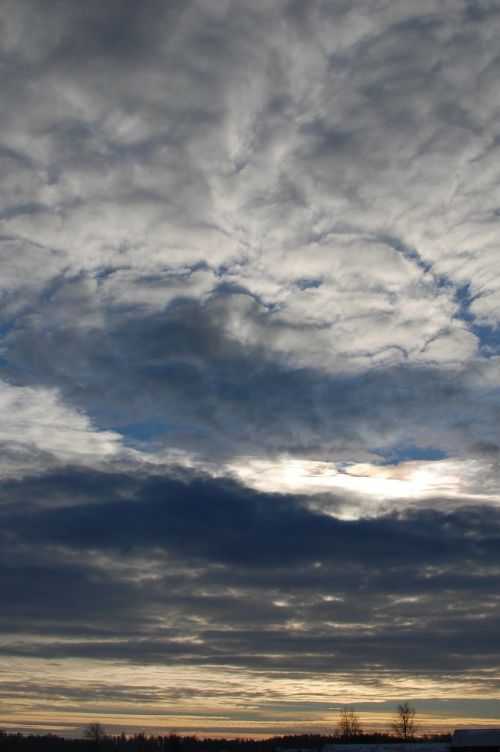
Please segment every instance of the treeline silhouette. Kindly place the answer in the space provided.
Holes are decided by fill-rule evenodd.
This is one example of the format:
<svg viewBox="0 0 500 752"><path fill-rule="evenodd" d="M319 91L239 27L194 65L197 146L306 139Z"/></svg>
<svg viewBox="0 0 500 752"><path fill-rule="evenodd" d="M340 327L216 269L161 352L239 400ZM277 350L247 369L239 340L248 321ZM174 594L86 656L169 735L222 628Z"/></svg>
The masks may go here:
<svg viewBox="0 0 500 752"><path fill-rule="evenodd" d="M339 742L339 737L332 735L309 734L276 736L258 740L243 738L203 738L195 736L182 736L172 733L164 736L139 733L130 736L107 734L98 742L84 738L68 738L52 734L40 735L0 732L0 752L7 752L274 752L278 749L287 750L321 750L324 744ZM389 744L402 741L393 735L378 733L362 733L350 739L350 743L382 743ZM415 736L411 742L448 742L451 738L450 734Z"/></svg>

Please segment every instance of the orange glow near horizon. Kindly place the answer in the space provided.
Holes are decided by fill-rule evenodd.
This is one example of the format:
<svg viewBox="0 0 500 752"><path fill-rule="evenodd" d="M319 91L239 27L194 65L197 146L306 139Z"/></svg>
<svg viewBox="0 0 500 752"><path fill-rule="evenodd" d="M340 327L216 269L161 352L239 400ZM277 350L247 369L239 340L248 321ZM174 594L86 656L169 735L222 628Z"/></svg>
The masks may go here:
<svg viewBox="0 0 500 752"><path fill-rule="evenodd" d="M473 695L476 700L500 699L487 680L493 678L487 673L459 681L444 677L437 679L357 672L353 675L296 676L228 668L143 666L71 659L52 661L36 659L16 659L4 664L1 673L4 687L11 687L11 695L4 703L2 722L4 730L41 733L53 732L67 736L80 736L82 727L90 722L100 721L109 733L125 733L168 734L174 729L177 733L211 737L236 737L260 738L288 734L309 733L332 734L337 722L340 708L345 704L355 706L365 731L388 731L395 711L387 708L409 697L416 708L419 734L446 732L458 727L498 725L499 719L486 712L453 713L452 702ZM419 711L419 701L428 708L431 698L450 701L449 709L437 708L435 712Z"/></svg>
<svg viewBox="0 0 500 752"><path fill-rule="evenodd" d="M219 717L201 717L194 715L170 716L161 722L153 720L154 716L143 713L128 714L100 709L96 712L52 711L34 711L21 715L7 713L4 717L3 729L10 732L31 733L53 733L69 737L81 736L81 729L91 722L99 721L108 733L132 735L141 732L151 735L164 735L174 732L180 735L193 735L209 738L241 737L259 739L285 735L302 734L333 734L338 718L338 713L332 715L330 720L300 720L284 722L269 720L248 720L239 724L227 718ZM463 716L459 717L418 714L418 734L447 733L459 728L499 726L500 719L496 717ZM389 732L394 713L386 712L359 712L363 732Z"/></svg>

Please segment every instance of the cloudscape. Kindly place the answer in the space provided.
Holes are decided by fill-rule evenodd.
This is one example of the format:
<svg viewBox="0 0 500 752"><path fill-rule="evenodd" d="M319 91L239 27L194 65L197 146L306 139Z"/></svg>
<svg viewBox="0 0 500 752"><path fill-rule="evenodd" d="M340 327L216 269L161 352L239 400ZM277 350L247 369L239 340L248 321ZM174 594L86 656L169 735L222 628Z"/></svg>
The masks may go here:
<svg viewBox="0 0 500 752"><path fill-rule="evenodd" d="M0 7L2 81L0 230L2 243L0 426L1 728L78 735L89 720L117 730L249 735L331 730L342 706L354 706L366 728L386 729L396 703L408 700L416 707L423 731L498 722L500 705L500 331L499 225L500 221L500 8L494 0L146 0L4 0Z"/></svg>

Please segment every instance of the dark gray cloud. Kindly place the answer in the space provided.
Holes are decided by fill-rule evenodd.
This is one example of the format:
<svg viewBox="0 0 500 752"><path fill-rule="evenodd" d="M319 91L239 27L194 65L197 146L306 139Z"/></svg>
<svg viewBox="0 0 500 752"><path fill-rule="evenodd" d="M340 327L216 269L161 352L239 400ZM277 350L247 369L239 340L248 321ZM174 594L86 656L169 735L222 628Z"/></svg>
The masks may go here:
<svg viewBox="0 0 500 752"><path fill-rule="evenodd" d="M404 552L406 562L413 564L427 561L436 565L454 555L468 556L462 545L465 531L471 529L474 522L492 518L489 510L467 509L454 515L444 515L429 511L400 519L388 517L347 521L310 511L296 501L275 495L268 496L247 490L230 481L172 481L160 476L141 481L93 475L86 489L82 482L82 474L78 473L74 479L65 474L46 479L58 495L67 493L73 504L48 510L35 510L13 519L13 528L33 541L47 537L48 542L88 548L134 549L162 547L187 557L212 560L216 562L267 567L282 562L284 566L321 560L344 561L362 556L371 567L377 562L387 565L401 561ZM476 557L487 556L496 550L495 528L488 522L489 535L469 536ZM80 495L91 494L91 504L74 504L72 486ZM91 488L98 482L100 496L109 496L105 503L96 500ZM130 488L131 499L120 500L120 485ZM25 498L31 494L29 483L25 490ZM58 488L61 480L65 481L62 489Z"/></svg>
<svg viewBox="0 0 500 752"><path fill-rule="evenodd" d="M249 297L221 292L202 305L191 299L177 300L164 311L146 314L131 308L110 312L100 328L82 329L67 316L67 296L78 295L79 280L61 286L33 313L27 313L6 336L10 354L9 374L33 386L58 385L64 397L91 415L98 427L118 430L131 441L154 439L165 444L221 455L256 451L283 452L312 457L359 459L381 450L410 443L428 447L433 442L447 453L483 455L482 447L495 447L498 404L494 386L471 387L469 374L436 367L430 369L410 363L356 374L334 375L317 368L295 368L283 358L270 357L263 347L245 345L226 332L234 296L248 303L247 315L263 327L286 329L286 325L273 321L271 313Z"/></svg>
<svg viewBox="0 0 500 752"><path fill-rule="evenodd" d="M93 473L87 480L83 471L76 469L32 481L4 484L4 496L17 495L24 485L24 496L43 498L43 504L20 513L7 506L2 522L4 546L2 573L3 629L18 638L1 650L8 655L117 659L135 662L214 664L313 672L355 670L382 662L387 670L426 672L430 675L488 667L498 647L499 600L496 589L499 567L499 526L487 507L444 513L426 511L355 521L341 520L310 511L305 498L255 493L230 481L171 479L160 476L145 479ZM81 502L53 509L49 497L72 493L76 488ZM104 503L97 501L93 490L97 482Z"/></svg>

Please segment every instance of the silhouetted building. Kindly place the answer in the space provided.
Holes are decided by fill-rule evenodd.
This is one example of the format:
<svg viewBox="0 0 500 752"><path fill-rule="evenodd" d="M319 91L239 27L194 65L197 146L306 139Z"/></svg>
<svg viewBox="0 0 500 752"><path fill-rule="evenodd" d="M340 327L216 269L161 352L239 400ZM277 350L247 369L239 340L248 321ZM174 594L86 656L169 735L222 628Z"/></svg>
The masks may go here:
<svg viewBox="0 0 500 752"><path fill-rule="evenodd" d="M452 752L500 752L500 728L486 728L482 729L462 729L454 731L451 742L451 748Z"/></svg>

